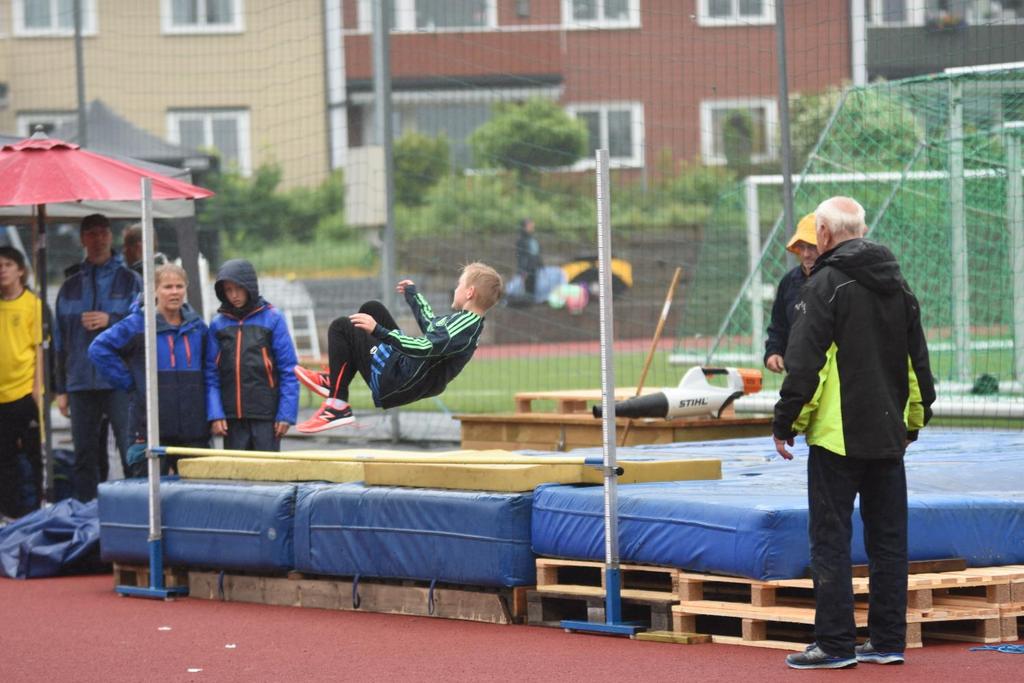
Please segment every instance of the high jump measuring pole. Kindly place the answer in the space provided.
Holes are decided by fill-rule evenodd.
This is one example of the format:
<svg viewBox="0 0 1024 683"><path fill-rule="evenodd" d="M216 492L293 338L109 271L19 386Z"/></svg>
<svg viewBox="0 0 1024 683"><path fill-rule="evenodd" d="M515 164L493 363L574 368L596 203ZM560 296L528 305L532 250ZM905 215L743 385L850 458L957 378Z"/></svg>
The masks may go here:
<svg viewBox="0 0 1024 683"><path fill-rule="evenodd" d="M160 599L187 594L187 587L164 587L160 497L159 487L160 479L159 418L156 333L156 314L154 244L151 178L143 178L141 182L143 238L143 268L144 276L143 305L145 352L147 439L149 530L148 542L149 560L149 587L118 585L115 590L122 595Z"/></svg>
<svg viewBox="0 0 1024 683"><path fill-rule="evenodd" d="M561 624L565 630L632 636L642 628L639 624L622 622L617 509L617 482L613 339L613 317L611 273L609 158L607 149L597 149L596 188L599 279L600 341L600 358L602 381L602 421L605 552L605 623L573 620L563 620Z"/></svg>

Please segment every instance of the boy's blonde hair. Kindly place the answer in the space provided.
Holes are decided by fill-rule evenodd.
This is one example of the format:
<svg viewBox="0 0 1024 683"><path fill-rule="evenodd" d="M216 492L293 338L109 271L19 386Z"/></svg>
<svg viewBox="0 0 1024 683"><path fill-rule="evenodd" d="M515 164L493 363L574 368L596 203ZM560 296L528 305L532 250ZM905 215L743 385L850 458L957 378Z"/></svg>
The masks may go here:
<svg viewBox="0 0 1024 683"><path fill-rule="evenodd" d="M157 287L163 278L169 276L179 276L187 287L189 282L187 273L180 265L169 263L157 267L154 273L154 283Z"/></svg>
<svg viewBox="0 0 1024 683"><path fill-rule="evenodd" d="M499 300L503 293L503 280L496 270L481 262L475 262L464 266L462 272L466 284L475 288L474 302L486 311L493 307Z"/></svg>

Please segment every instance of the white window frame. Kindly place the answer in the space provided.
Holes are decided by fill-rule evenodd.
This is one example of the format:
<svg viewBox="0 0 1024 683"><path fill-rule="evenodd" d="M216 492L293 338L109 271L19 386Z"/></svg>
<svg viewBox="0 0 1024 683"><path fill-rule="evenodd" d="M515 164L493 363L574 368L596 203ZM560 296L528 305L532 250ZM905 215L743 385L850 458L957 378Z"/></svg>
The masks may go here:
<svg viewBox="0 0 1024 683"><path fill-rule="evenodd" d="M864 0L870 4L871 9L869 26L886 28L901 27L914 27L925 26L928 0L903 0L907 19L903 21L883 21L883 17L885 0Z"/></svg>
<svg viewBox="0 0 1024 683"><path fill-rule="evenodd" d="M642 168L644 164L645 136L645 125L643 104L639 102L623 101L621 102L577 102L566 106L566 112L575 117L582 112L596 112L600 114L600 131L601 139L597 147L608 148L608 113L628 110L631 114L631 121L633 134L632 147L632 153L630 157L613 156L609 155L609 167L614 168ZM586 157L575 162L572 166L572 170L584 170L596 168L596 159Z"/></svg>
<svg viewBox="0 0 1024 683"><path fill-rule="evenodd" d="M574 29L606 29L641 28L640 9L640 0L628 0L627 13L626 19L608 19L604 17L606 0L599 0L599 18L592 20L577 20L573 15L573 0L561 0L561 8L562 24L565 28Z"/></svg>
<svg viewBox="0 0 1024 683"><path fill-rule="evenodd" d="M249 177L252 172L250 111L246 109L177 109L166 112L167 141L180 146L180 120L202 118L204 127L204 138L213 141L212 123L216 118L230 118L236 120L237 124L239 157L237 162L239 172L244 176Z"/></svg>
<svg viewBox="0 0 1024 683"><path fill-rule="evenodd" d="M766 154L752 154L750 162L759 163L774 160L777 156L777 144L775 138L777 127L777 101L773 98L763 98L754 97L748 98L705 100L700 103L700 138L703 163L710 165L725 165L727 161L724 155L719 156L714 154L713 112L722 109L749 109L764 108L765 112L764 118Z"/></svg>
<svg viewBox="0 0 1024 683"><path fill-rule="evenodd" d="M59 129L63 124L77 121L77 112L69 110L38 110L34 111L29 111L19 112L16 117L16 130L21 137L28 137L32 135L33 131L29 129L30 123L37 123L41 122L52 123L55 129Z"/></svg>
<svg viewBox="0 0 1024 683"><path fill-rule="evenodd" d="M160 14L161 18L161 33L168 35L217 34L230 34L243 33L245 29L245 0L232 0L232 22L228 24L211 24L199 23L192 25L178 25L173 23L173 0L161 0ZM206 0L197 0L200 5L197 15L201 17L205 15L204 9Z"/></svg>
<svg viewBox="0 0 1024 683"><path fill-rule="evenodd" d="M731 13L729 17L714 17L710 15L709 0L698 0L698 25L704 27L748 26L761 25L774 25L775 21L774 3L763 0L761 16L739 15L739 0L731 0Z"/></svg>
<svg viewBox="0 0 1024 683"><path fill-rule="evenodd" d="M53 25L47 28L33 28L25 26L25 0L12 0L12 34L16 37L69 37L74 36L74 26L63 28ZM98 14L95 0L82 0L82 36L95 36L98 31ZM51 7L51 16L55 18L58 0L49 0Z"/></svg>
<svg viewBox="0 0 1024 683"><path fill-rule="evenodd" d="M431 30L416 27L416 0L393 0L392 4L395 23L392 32L447 33L462 33L467 32L490 31L496 29L498 24L497 0L486 0L487 6L487 18L485 24L480 26L450 27L444 27ZM358 0L358 32L372 33L372 11L371 0Z"/></svg>

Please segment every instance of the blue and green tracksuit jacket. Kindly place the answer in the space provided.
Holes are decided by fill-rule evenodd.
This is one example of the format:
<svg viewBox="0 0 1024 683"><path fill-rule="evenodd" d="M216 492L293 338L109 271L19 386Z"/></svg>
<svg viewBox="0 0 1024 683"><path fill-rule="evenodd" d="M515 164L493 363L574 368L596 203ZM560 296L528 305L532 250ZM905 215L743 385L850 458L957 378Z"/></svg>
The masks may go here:
<svg viewBox="0 0 1024 683"><path fill-rule="evenodd" d="M439 395L462 370L473 356L484 326L484 318L470 311L460 311L437 317L426 299L412 286L405 288L405 298L424 336L412 337L403 334L401 330L390 330L378 324L371 336L380 342L372 352L370 386L376 407L387 408L408 404L414 401Z"/></svg>

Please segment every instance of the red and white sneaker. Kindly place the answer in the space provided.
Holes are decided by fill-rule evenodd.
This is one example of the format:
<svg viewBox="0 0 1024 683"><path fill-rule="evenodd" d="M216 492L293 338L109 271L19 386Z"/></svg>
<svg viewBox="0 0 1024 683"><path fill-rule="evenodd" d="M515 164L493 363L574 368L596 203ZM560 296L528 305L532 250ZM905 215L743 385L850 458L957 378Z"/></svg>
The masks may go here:
<svg viewBox="0 0 1024 683"><path fill-rule="evenodd" d="M331 383L329 373L323 372L317 372L296 364L294 367L294 373L301 384L322 397L329 397L331 393Z"/></svg>
<svg viewBox="0 0 1024 683"><path fill-rule="evenodd" d="M335 407L325 401L311 418L297 426L297 431L301 433L317 433L354 423L355 418L349 404L342 401L342 407Z"/></svg>

